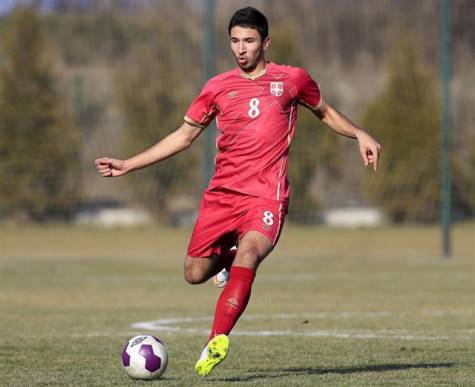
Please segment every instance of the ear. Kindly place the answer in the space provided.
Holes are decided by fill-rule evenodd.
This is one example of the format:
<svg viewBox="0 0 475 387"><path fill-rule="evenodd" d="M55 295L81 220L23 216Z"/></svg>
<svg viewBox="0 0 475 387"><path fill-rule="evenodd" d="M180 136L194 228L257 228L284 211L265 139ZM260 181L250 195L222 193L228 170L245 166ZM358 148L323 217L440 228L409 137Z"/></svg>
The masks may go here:
<svg viewBox="0 0 475 387"><path fill-rule="evenodd" d="M271 39L270 36L268 36L264 39L263 44L263 50L266 51L269 49L271 43Z"/></svg>

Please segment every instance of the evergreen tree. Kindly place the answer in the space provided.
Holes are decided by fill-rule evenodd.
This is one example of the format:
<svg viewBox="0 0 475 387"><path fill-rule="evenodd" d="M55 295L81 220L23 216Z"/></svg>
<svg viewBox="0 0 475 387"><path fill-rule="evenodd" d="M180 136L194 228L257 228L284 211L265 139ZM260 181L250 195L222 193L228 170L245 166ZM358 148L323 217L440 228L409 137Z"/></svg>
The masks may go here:
<svg viewBox="0 0 475 387"><path fill-rule="evenodd" d="M4 178L0 190L0 209L4 216L25 218L40 221L46 220L50 217L64 217L70 215L76 203L80 178L77 174L78 158L77 137L70 123L70 118L58 89L58 81L53 65L56 59L50 47L39 17L33 9L19 8L11 15L3 43L2 60L0 72L0 175Z"/></svg>
<svg viewBox="0 0 475 387"><path fill-rule="evenodd" d="M454 155L452 165L452 206L454 214L454 219L466 219L472 217L475 213L475 181L474 177L475 167L475 143L469 140L465 145L469 147L467 155ZM456 156L461 156L457 158Z"/></svg>
<svg viewBox="0 0 475 387"><path fill-rule="evenodd" d="M156 38L152 41L135 48L128 60L118 72L117 92L119 109L124 119L123 138L123 153L128 155L137 153L151 146L179 127L183 122L183 116L190 101L188 78L183 76L184 72L181 66L182 60L178 57L174 46L176 42L164 30L163 26L155 26L152 32ZM177 195L189 195L193 187L198 190L202 170L200 162L197 162L197 154L201 149L196 143L190 149L159 164L139 171L127 177L136 200L149 209L158 217L168 210L168 204Z"/></svg>
<svg viewBox="0 0 475 387"><path fill-rule="evenodd" d="M311 189L311 183L315 176L318 167L321 175L338 176L338 165L336 157L337 136L316 118L314 114L307 109L301 106L298 111L298 119L296 131L292 141L288 169L288 174L292 190L289 216L292 220L305 223L312 221L312 214L318 210L319 204ZM302 58L298 44L297 33L293 27L286 26L277 26L272 34L272 43L270 51L270 59L276 63L302 67Z"/></svg>
<svg viewBox="0 0 475 387"><path fill-rule="evenodd" d="M397 222L410 221L436 221L439 212L440 194L440 129L441 105L435 75L423 64L415 37L409 33L403 37L399 36L393 45L389 55L387 85L379 96L368 106L363 119L363 126L376 129L375 133L384 149L380 173L364 180L363 188L371 199L382 206L391 219Z"/></svg>

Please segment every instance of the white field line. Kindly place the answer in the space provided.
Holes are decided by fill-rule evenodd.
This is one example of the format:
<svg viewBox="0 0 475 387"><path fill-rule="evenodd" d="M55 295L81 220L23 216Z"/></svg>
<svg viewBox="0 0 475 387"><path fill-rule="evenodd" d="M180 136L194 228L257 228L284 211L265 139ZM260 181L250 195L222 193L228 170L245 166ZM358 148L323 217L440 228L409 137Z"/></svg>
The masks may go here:
<svg viewBox="0 0 475 387"><path fill-rule="evenodd" d="M328 337L346 339L382 339L405 340L452 340L456 339L469 340L473 340L473 337L466 336L466 330L464 331L465 335L461 336L459 331L453 331L460 334L455 337L421 334L408 332L404 330L398 331L363 331L317 330L300 332L291 330L260 330L252 331L234 330L232 336L265 336L269 337L276 336L303 337ZM213 317L185 317L169 318L143 322L137 322L130 326L135 329L166 333L193 334L208 334L210 330L206 329L191 328L178 326L177 324L203 322L211 322ZM334 317L344 318L357 317L382 317L395 316L390 312L373 312L363 313L341 312L334 314L320 313L303 315L293 314L278 314L258 316L257 315L243 316L240 320L275 319L300 319Z"/></svg>

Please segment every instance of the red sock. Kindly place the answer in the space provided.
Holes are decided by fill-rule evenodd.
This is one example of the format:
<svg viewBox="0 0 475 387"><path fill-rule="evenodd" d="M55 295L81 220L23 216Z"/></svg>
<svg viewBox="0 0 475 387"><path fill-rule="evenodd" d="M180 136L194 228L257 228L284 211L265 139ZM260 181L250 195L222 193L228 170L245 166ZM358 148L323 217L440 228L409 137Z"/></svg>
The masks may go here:
<svg viewBox="0 0 475 387"><path fill-rule="evenodd" d="M209 340L217 335L222 334L228 335L241 315L244 311L248 303L250 297L252 285L255 275L254 270L237 266L232 266L230 272L230 279L220 296L217 302L213 326L210 335Z"/></svg>

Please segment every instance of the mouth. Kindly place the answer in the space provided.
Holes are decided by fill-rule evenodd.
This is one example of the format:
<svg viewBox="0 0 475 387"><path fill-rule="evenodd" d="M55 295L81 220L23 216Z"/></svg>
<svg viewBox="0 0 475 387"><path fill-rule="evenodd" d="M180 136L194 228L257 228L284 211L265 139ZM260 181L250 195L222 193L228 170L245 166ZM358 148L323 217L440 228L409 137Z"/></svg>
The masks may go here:
<svg viewBox="0 0 475 387"><path fill-rule="evenodd" d="M239 57L237 58L239 65L246 65L248 61L247 58Z"/></svg>

